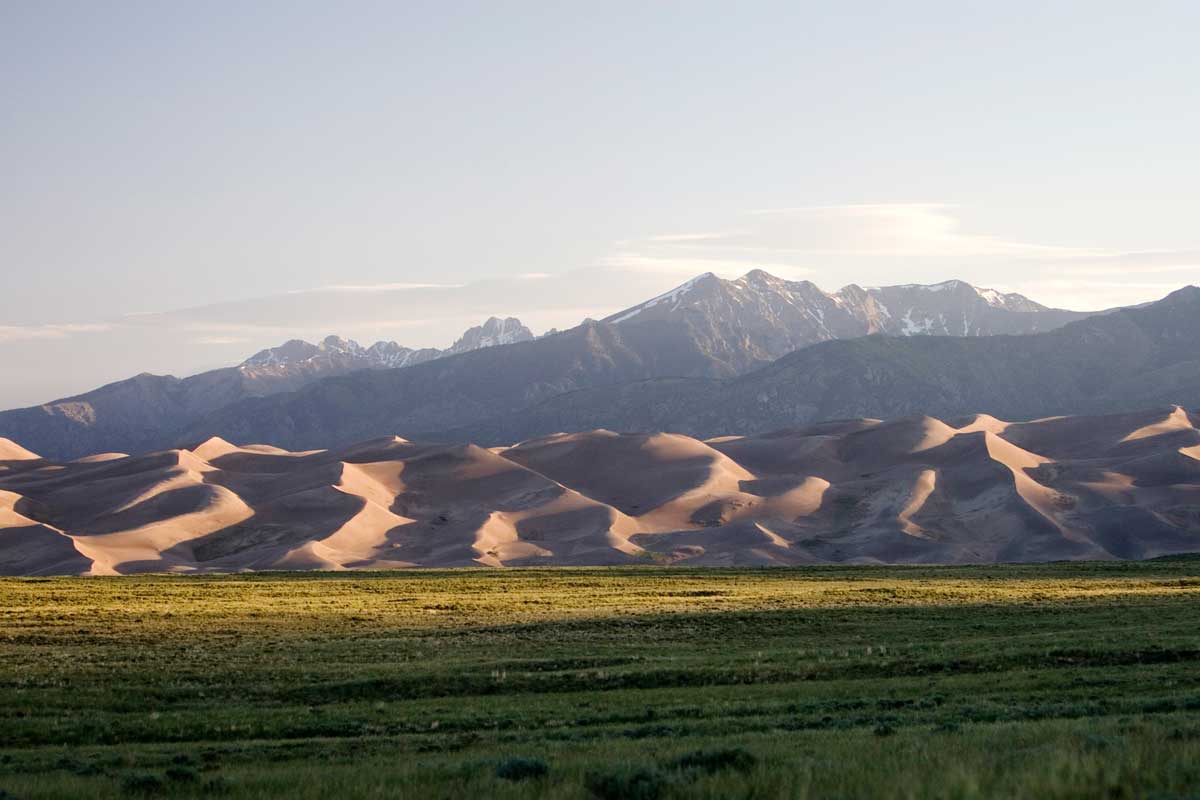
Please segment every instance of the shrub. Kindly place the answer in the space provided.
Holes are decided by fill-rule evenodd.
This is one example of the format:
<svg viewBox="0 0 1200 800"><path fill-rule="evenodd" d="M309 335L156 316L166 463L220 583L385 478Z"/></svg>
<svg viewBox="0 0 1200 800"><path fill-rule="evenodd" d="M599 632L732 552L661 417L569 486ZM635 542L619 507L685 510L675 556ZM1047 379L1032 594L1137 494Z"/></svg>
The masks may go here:
<svg viewBox="0 0 1200 800"><path fill-rule="evenodd" d="M549 767L546 762L538 758L518 757L513 757L500 762L495 769L495 773L498 778L511 781L520 781L545 777L549 772Z"/></svg>
<svg viewBox="0 0 1200 800"><path fill-rule="evenodd" d="M176 765L169 767L166 771L166 777L169 781L179 783L192 783L199 780L199 774L194 768L184 765Z"/></svg>
<svg viewBox="0 0 1200 800"><path fill-rule="evenodd" d="M1166 738L1173 741L1191 741L1200 739L1200 728L1175 727L1168 732Z"/></svg>
<svg viewBox="0 0 1200 800"><path fill-rule="evenodd" d="M232 788L231 783L224 776L218 775L214 775L205 781L201 787L202 793L206 795L221 795L228 794Z"/></svg>
<svg viewBox="0 0 1200 800"><path fill-rule="evenodd" d="M149 795L161 793L167 787L163 777L155 773L140 772L127 774L122 781L122 791L127 794L138 795Z"/></svg>
<svg viewBox="0 0 1200 800"><path fill-rule="evenodd" d="M92 762L83 762L73 768L74 774L80 776L95 776L103 773L103 769L98 763Z"/></svg>
<svg viewBox="0 0 1200 800"><path fill-rule="evenodd" d="M1089 751L1102 751L1121 746L1125 743L1121 738L1096 734L1088 734L1083 737L1081 744L1083 749Z"/></svg>
<svg viewBox="0 0 1200 800"><path fill-rule="evenodd" d="M600 800L656 800L661 797L670 785L671 781L667 775L656 768L622 766L605 770L589 772L585 777L585 786L592 795Z"/></svg>
<svg viewBox="0 0 1200 800"><path fill-rule="evenodd" d="M742 748L730 748L724 749L695 751L683 755L671 762L669 766L677 769L690 770L695 770L707 773L714 773L725 770L730 769L745 773L750 771L757 764L757 759L753 754Z"/></svg>

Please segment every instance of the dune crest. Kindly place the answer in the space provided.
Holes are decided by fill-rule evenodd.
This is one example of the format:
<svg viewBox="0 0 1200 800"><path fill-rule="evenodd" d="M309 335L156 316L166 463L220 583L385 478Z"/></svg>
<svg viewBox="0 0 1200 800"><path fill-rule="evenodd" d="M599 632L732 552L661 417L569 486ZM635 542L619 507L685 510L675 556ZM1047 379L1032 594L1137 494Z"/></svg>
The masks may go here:
<svg viewBox="0 0 1200 800"><path fill-rule="evenodd" d="M1167 434L1182 430L1191 430L1195 429L1186 411L1181 406L1175 406L1173 410L1161 421L1149 424L1127 434L1120 442L1127 442Z"/></svg>
<svg viewBox="0 0 1200 800"><path fill-rule="evenodd" d="M920 537L926 536L923 528L912 521L912 517L923 508L925 503L936 487L937 473L932 469L927 469L922 471L914 482L910 495L906 504L897 516L897 520L900 524L902 531L908 535Z"/></svg>
<svg viewBox="0 0 1200 800"><path fill-rule="evenodd" d="M1010 423L1005 422L987 414L976 414L955 430L960 433L966 433L978 431L984 431L996 434L1002 434L1005 429L1007 429Z"/></svg>
<svg viewBox="0 0 1200 800"><path fill-rule="evenodd" d="M239 451L241 449L219 437L213 436L198 445L194 447L190 448L190 452L199 458L207 461L231 453Z"/></svg>

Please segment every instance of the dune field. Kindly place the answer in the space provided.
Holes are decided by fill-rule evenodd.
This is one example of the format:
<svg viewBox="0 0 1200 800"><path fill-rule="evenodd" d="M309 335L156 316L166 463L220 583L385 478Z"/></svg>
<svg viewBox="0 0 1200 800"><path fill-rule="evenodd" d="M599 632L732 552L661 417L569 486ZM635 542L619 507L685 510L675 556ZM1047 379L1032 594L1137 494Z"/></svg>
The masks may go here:
<svg viewBox="0 0 1200 800"><path fill-rule="evenodd" d="M334 451L289 452L263 445L238 446L215 438L192 447L134 456L106 452L66 463L48 461L8 440L0 441L0 573L17 575L472 566L597 565L649 563L717 566L834 563L975 563L1094 559L1139 559L1200 549L1200 418L1179 407L1098 417L1065 417L1013 424L982 415L959 419L849 420L747 437L729 436L703 441L671 433L621 434L603 430L548 436L504 448L414 443L393 436Z"/></svg>

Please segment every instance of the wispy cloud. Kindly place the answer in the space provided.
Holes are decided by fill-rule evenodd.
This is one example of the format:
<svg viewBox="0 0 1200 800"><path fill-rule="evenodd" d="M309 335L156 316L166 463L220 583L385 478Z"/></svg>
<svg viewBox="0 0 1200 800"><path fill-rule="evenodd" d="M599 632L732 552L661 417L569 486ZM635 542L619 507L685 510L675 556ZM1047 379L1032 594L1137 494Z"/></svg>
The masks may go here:
<svg viewBox="0 0 1200 800"><path fill-rule="evenodd" d="M698 233L672 234L659 235L648 237L645 241L660 243L684 243L717 241L745 234L746 230L735 230L733 231Z"/></svg>
<svg viewBox="0 0 1200 800"><path fill-rule="evenodd" d="M218 336L205 336L203 337L196 337L189 340L193 343L203 345L224 345L241 344L250 340L244 337L236 337L228 336L224 337Z"/></svg>
<svg viewBox="0 0 1200 800"><path fill-rule="evenodd" d="M459 288L464 284L418 283L393 282L389 283L369 284L338 284L302 289L290 290L288 294L302 294L322 292L386 292L419 289L426 289L441 288L448 289Z"/></svg>
<svg viewBox="0 0 1200 800"><path fill-rule="evenodd" d="M792 256L860 256L1015 257L1081 257L1101 255L1103 250L1017 241L995 236L964 231L960 220L953 212L954 206L930 203L827 205L753 210L745 215L746 223L731 231L719 234L673 235L648 237L639 243L646 248L696 249L767 253Z"/></svg>
<svg viewBox="0 0 1200 800"><path fill-rule="evenodd" d="M1143 302L1151 294L1189 280L1188 271L1200 266L1200 249L1120 251L1086 245L1031 241L971 230L964 224L962 208L942 202L841 204L755 209L705 233L671 233L618 242L612 253L597 262L603 267L657 274L693 275L708 270L728 277L759 267L786 277L802 275L834 287L849 282L872 283L934 281L956 277L1007 290L1038 286L1058 297L1033 296L1043 302L1072 299L1066 291L1045 282L1046 274L1070 276L1079 289L1069 307L1104 307L1124 292L1124 302Z"/></svg>
<svg viewBox="0 0 1200 800"><path fill-rule="evenodd" d="M263 324L214 321L184 321L177 324L179 329L186 332L221 334L247 334L270 333L286 333L292 329L286 326Z"/></svg>
<svg viewBox="0 0 1200 800"><path fill-rule="evenodd" d="M808 268L792 263L739 258L713 258L683 254L650 254L630 251L601 258L598 265L604 268L690 277L707 272L725 276L735 276L755 268L766 269L781 277L795 277L807 275L811 272Z"/></svg>
<svg viewBox="0 0 1200 800"><path fill-rule="evenodd" d="M0 343L46 339L60 339L79 334L99 332L112 330L116 326L108 323L66 323L60 324L25 325L13 326L0 326Z"/></svg>

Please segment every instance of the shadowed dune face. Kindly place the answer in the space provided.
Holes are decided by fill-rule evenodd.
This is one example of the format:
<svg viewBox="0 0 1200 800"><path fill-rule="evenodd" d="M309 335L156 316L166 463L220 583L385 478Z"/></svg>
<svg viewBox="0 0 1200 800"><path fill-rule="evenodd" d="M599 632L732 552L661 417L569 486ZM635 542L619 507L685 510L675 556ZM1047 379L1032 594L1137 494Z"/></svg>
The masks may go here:
<svg viewBox="0 0 1200 800"><path fill-rule="evenodd" d="M620 434L602 430L545 437L505 448L413 443L393 436L342 449L297 453L212 439L190 448L131 457L110 453L62 464L48 461L7 440L0 440L0 574L111 574L278 569L357 569L417 566L596 565L653 562L720 566L822 563L955 563L1151 557L1200 550L1200 435L1195 414L1176 407L1117 415L1010 423L982 415L944 421L928 417L833 422L757 436L723 436L704 442L677 434Z"/></svg>

